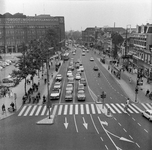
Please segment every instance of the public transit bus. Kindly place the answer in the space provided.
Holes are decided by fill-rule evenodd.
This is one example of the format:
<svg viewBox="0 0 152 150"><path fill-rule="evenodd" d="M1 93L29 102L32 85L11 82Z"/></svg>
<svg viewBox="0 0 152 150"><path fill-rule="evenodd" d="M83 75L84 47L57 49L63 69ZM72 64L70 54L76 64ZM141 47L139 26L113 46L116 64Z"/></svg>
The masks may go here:
<svg viewBox="0 0 152 150"><path fill-rule="evenodd" d="M69 53L64 53L62 56L62 60L66 61L69 60Z"/></svg>

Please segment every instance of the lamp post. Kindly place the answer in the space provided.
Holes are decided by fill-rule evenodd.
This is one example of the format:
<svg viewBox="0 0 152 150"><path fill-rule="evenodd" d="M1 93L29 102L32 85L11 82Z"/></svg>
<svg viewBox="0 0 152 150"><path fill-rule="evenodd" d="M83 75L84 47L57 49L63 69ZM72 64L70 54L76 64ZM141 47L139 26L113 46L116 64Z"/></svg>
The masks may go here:
<svg viewBox="0 0 152 150"><path fill-rule="evenodd" d="M50 113L50 107L52 107L52 104L50 100L50 89L49 85L50 87L50 82L49 77L50 79L49 74L49 61L50 57L49 59L50 54L49 56L49 50L52 50L54 48L52 47L48 49L48 53L46 62L47 76L47 91L48 97L47 102L47 106L49 113L49 119L51 119L50 115L51 111Z"/></svg>

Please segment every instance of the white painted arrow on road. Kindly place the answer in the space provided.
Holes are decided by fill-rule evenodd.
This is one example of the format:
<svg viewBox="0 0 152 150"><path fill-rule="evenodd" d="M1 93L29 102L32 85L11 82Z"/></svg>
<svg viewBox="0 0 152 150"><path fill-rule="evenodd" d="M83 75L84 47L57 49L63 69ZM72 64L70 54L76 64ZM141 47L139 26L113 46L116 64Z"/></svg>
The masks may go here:
<svg viewBox="0 0 152 150"><path fill-rule="evenodd" d="M88 129L88 125L85 121L84 117L83 116L83 121L84 123L83 124L86 129Z"/></svg>
<svg viewBox="0 0 152 150"><path fill-rule="evenodd" d="M67 130L67 128L69 123L67 122L67 118L65 116L65 121L64 125Z"/></svg>

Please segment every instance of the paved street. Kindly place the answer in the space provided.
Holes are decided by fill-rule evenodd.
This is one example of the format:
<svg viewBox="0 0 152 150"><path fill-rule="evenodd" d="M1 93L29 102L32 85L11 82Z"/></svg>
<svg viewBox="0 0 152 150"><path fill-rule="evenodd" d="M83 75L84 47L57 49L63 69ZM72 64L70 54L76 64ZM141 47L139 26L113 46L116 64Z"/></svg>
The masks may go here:
<svg viewBox="0 0 152 150"><path fill-rule="evenodd" d="M65 101L65 90L67 82L66 71L70 61L63 63L59 71L59 73L63 75L61 98L52 102L51 114L55 116L54 124L50 125L38 125L35 123L48 116L49 112L46 106L41 103L35 104L25 104L12 116L0 121L0 128L5 128L5 130L0 130L1 143L0 148L8 150L11 149L20 150L35 149L39 150L44 149L53 149L60 150L58 149L73 150L97 150L101 149L108 150L120 149L127 150L131 149L136 150L141 149L150 150L152 146L151 141L151 129L150 127L151 123L141 115L141 112L147 108L152 108L152 104L147 99L146 104L143 100L139 103L130 102L128 112L124 113L124 106L129 95L133 95L134 91L130 90L128 84L120 85L124 81L117 81L113 75L107 70L107 66L100 63L98 54L97 56L91 51L84 56L81 55L82 49L78 48L75 56L70 53L70 57L74 57L74 61L80 59L84 67L84 73L81 74L87 79L87 85L85 88L86 99L83 103L77 100L77 93L78 81L75 80L74 84L73 101L69 102ZM99 103L96 103L97 97L102 91L106 91L105 106ZM98 66L99 70L94 72L93 68L95 65ZM91 55L96 60L90 61ZM98 76L99 71L100 71L101 75L100 79ZM74 77L77 70L73 70ZM52 90L54 83L53 79L51 89ZM140 92L139 97L140 95L144 96L144 93ZM109 107L110 111L110 116L107 111ZM128 85L125 90L124 86Z"/></svg>

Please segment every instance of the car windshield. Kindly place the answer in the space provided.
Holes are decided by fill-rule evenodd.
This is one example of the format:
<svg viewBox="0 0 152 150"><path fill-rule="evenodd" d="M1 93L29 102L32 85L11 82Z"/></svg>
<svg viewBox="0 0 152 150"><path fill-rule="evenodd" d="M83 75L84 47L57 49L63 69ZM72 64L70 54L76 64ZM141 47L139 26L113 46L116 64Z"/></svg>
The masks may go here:
<svg viewBox="0 0 152 150"><path fill-rule="evenodd" d="M66 93L67 94L71 94L73 92L71 90L67 90Z"/></svg>
<svg viewBox="0 0 152 150"><path fill-rule="evenodd" d="M79 94L84 94L84 91L83 90L79 90L78 93Z"/></svg>
<svg viewBox="0 0 152 150"><path fill-rule="evenodd" d="M67 84L67 87L72 87L72 84Z"/></svg>
<svg viewBox="0 0 152 150"><path fill-rule="evenodd" d="M53 89L52 92L55 93L59 93L59 90Z"/></svg>

